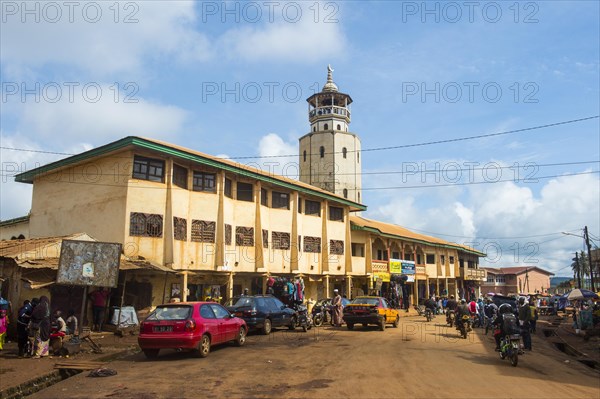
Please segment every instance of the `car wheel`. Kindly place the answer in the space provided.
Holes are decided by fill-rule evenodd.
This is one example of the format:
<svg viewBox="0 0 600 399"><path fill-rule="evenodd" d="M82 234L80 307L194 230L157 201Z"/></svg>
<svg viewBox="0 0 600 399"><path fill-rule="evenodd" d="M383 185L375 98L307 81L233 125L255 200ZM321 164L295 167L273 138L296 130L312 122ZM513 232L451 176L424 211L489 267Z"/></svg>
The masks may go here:
<svg viewBox="0 0 600 399"><path fill-rule="evenodd" d="M244 327L240 327L240 329L236 337L235 341L235 345L239 347L243 346L244 345L246 341L246 337L247 333L245 328Z"/></svg>
<svg viewBox="0 0 600 399"><path fill-rule="evenodd" d="M386 323L385 319L386 318L382 319L379 325L379 327L380 331L384 331L386 327Z"/></svg>
<svg viewBox="0 0 600 399"><path fill-rule="evenodd" d="M143 352L147 359L156 359L159 353L159 349L144 349Z"/></svg>
<svg viewBox="0 0 600 399"><path fill-rule="evenodd" d="M194 353L197 357L204 358L208 356L210 352L210 337L206 334L204 334L201 339L198 348Z"/></svg>
<svg viewBox="0 0 600 399"><path fill-rule="evenodd" d="M293 330L295 329L297 325L297 321L296 317L292 317L290 323L291 324L287 327L291 330Z"/></svg>
<svg viewBox="0 0 600 399"><path fill-rule="evenodd" d="M348 330L352 330L354 326L355 325L351 323L347 323L347 328Z"/></svg>
<svg viewBox="0 0 600 399"><path fill-rule="evenodd" d="M269 319L265 319L262 329L262 334L264 335L268 335L271 333L272 327L271 320Z"/></svg>
<svg viewBox="0 0 600 399"><path fill-rule="evenodd" d="M393 324L393 327L396 328L400 325L399 324L400 320L399 315L398 315L395 320Z"/></svg>

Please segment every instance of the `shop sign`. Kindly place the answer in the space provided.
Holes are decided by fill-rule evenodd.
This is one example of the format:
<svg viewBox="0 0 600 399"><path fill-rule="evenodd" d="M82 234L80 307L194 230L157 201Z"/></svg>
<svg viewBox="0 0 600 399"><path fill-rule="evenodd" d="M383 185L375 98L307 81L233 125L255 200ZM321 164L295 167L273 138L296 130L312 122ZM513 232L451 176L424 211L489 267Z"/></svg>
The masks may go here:
<svg viewBox="0 0 600 399"><path fill-rule="evenodd" d="M413 261L390 259L390 273L397 274L415 275L415 262Z"/></svg>
<svg viewBox="0 0 600 399"><path fill-rule="evenodd" d="M374 281L378 281L376 280L381 279L382 282L390 282L390 273L384 272L373 272L373 277Z"/></svg>
<svg viewBox="0 0 600 399"><path fill-rule="evenodd" d="M415 276L413 275L408 275L407 278L406 282L408 283L411 282L415 282Z"/></svg>

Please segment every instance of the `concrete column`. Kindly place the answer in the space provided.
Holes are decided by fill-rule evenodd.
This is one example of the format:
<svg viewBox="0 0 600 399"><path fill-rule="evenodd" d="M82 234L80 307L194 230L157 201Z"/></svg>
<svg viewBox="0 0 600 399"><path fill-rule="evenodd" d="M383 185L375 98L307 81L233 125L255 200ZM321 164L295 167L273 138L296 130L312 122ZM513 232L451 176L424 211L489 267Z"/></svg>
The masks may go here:
<svg viewBox="0 0 600 399"><path fill-rule="evenodd" d="M329 209L329 204L327 200L322 200L322 207L323 207L321 215L322 221L321 244L321 258L320 256L321 264L321 269L322 273L329 273L329 246L327 230L328 219Z"/></svg>
<svg viewBox="0 0 600 399"><path fill-rule="evenodd" d="M426 277L425 281L426 287L426 297L429 298L430 296L429 281L429 277Z"/></svg>
<svg viewBox="0 0 600 399"><path fill-rule="evenodd" d="M182 279L183 281L181 293L182 295L182 299L181 297L182 302L186 302L187 300L187 296L188 292L187 288L188 282L188 271L184 271L183 274Z"/></svg>
<svg viewBox="0 0 600 399"><path fill-rule="evenodd" d="M163 265L173 265L173 246L174 236L172 204L172 178L173 162L170 158L165 164L165 175L166 191L165 210L163 223L164 227L163 244Z"/></svg>
<svg viewBox="0 0 600 399"><path fill-rule="evenodd" d="M218 199L218 205L216 226L215 251L213 270L217 270L217 266L225 266L225 234L224 211L224 201L225 173L221 171L217 173L216 183L216 187Z"/></svg>
<svg viewBox="0 0 600 399"><path fill-rule="evenodd" d="M436 278L436 292L438 296L440 295L440 291L439 278Z"/></svg>
<svg viewBox="0 0 600 399"><path fill-rule="evenodd" d="M255 269L253 270L264 269L264 246L262 230L261 207L261 183L258 179L254 185L255 218L254 226L255 232L254 236L255 240L254 252L255 250Z"/></svg>
<svg viewBox="0 0 600 399"><path fill-rule="evenodd" d="M292 215L291 235L290 240L290 246L291 244L290 253L290 271L295 270L299 270L299 247L300 243L298 241L298 204L300 200L298 191L291 192L291 204L290 204ZM317 273L318 271L312 271Z"/></svg>
<svg viewBox="0 0 600 399"><path fill-rule="evenodd" d="M227 295L226 299L229 299L233 297L233 289L234 281L233 276L234 278L234 273L230 272L231 273L228 273L227 293Z"/></svg>
<svg viewBox="0 0 600 399"><path fill-rule="evenodd" d="M330 293L329 280L329 275L325 275L324 278L324 297L327 298L331 297Z"/></svg>
<svg viewBox="0 0 600 399"><path fill-rule="evenodd" d="M348 275L346 277L346 295L348 296L348 300L352 298L352 276Z"/></svg>

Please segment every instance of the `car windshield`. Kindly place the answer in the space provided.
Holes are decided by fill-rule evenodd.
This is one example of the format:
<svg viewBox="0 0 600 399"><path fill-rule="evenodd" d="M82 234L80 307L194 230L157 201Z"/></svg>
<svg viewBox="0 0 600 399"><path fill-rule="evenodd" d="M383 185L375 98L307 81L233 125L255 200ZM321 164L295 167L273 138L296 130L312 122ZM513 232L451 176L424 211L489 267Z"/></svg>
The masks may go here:
<svg viewBox="0 0 600 399"><path fill-rule="evenodd" d="M226 307L230 307L236 305L237 302L239 301L240 297L234 297L229 299L224 303L225 308Z"/></svg>
<svg viewBox="0 0 600 399"><path fill-rule="evenodd" d="M251 307L253 306L253 298L249 297L247 297L241 296L233 306L236 308Z"/></svg>
<svg viewBox="0 0 600 399"><path fill-rule="evenodd" d="M358 297L360 298L356 298L350 303L354 304L369 305L379 305L379 299L377 298L362 298Z"/></svg>
<svg viewBox="0 0 600 399"><path fill-rule="evenodd" d="M155 311L150 314L146 320L152 321L165 320L184 320L189 318L191 314L192 308L191 306L183 305L181 306L161 306L157 307Z"/></svg>

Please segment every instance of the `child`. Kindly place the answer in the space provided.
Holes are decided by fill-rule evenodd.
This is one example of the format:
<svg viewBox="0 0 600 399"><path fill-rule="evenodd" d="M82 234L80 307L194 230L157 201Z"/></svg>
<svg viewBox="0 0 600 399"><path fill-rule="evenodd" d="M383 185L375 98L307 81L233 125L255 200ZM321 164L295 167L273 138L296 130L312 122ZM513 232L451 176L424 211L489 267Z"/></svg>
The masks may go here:
<svg viewBox="0 0 600 399"><path fill-rule="evenodd" d="M0 310L0 351L2 351L5 340L8 322L8 318L6 316L6 310Z"/></svg>
<svg viewBox="0 0 600 399"><path fill-rule="evenodd" d="M67 334L76 335L78 335L78 320L75 315L75 311L71 308L68 313L68 317L66 320L67 330Z"/></svg>

